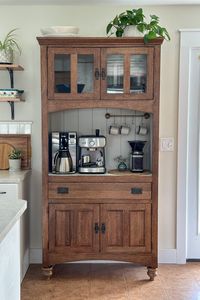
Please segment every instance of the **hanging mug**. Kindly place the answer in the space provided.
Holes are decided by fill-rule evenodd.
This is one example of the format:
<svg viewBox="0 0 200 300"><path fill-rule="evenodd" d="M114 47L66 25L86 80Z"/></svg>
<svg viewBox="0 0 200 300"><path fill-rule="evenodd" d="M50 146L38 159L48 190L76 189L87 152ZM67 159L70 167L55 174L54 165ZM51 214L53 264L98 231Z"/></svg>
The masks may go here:
<svg viewBox="0 0 200 300"><path fill-rule="evenodd" d="M137 134L140 135L147 135L148 131L147 127L143 126L139 126L138 129Z"/></svg>
<svg viewBox="0 0 200 300"><path fill-rule="evenodd" d="M118 135L120 131L118 126L116 125L111 125L109 129L109 134L112 135Z"/></svg>
<svg viewBox="0 0 200 300"><path fill-rule="evenodd" d="M128 135L130 132L130 127L126 125L122 125L120 128L120 134L123 135Z"/></svg>

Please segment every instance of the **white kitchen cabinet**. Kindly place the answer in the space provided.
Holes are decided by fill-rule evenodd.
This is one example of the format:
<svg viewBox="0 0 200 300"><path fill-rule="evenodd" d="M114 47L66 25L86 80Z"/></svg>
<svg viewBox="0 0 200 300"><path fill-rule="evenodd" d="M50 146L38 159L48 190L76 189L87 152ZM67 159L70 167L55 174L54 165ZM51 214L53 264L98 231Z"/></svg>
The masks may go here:
<svg viewBox="0 0 200 300"><path fill-rule="evenodd" d="M23 199L27 200L27 205L29 208L28 198L29 200L29 183L30 171L21 171L17 172L1 171L0 174L0 201L5 199L8 201L14 201L18 199ZM27 209L20 219L20 278L22 282L28 268L29 264L29 209Z"/></svg>

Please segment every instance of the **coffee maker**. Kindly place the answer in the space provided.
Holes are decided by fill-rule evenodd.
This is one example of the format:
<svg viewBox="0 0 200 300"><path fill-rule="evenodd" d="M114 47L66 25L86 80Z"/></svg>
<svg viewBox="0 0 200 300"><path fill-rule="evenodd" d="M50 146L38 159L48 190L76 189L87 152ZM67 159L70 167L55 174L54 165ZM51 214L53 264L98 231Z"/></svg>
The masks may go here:
<svg viewBox="0 0 200 300"><path fill-rule="evenodd" d="M49 133L49 172L54 173L75 173L77 170L77 133L75 132L61 132L56 131Z"/></svg>
<svg viewBox="0 0 200 300"><path fill-rule="evenodd" d="M100 130L96 128L96 135L88 135L80 136L78 140L79 152L79 164L78 169L79 173L96 174L103 174L106 172L105 161L105 153L106 137L102 135L100 135Z"/></svg>
<svg viewBox="0 0 200 300"><path fill-rule="evenodd" d="M146 143L146 141L135 140L133 141L128 141L132 149L132 153L130 155L130 171L133 172L142 172L144 171L143 164L144 153L143 150Z"/></svg>

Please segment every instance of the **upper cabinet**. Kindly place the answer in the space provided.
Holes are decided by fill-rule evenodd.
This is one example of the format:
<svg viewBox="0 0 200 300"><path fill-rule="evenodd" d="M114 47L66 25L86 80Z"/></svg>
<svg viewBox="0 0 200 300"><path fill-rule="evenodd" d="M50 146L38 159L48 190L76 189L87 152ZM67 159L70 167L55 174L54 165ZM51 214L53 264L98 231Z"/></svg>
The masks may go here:
<svg viewBox="0 0 200 300"><path fill-rule="evenodd" d="M50 48L48 55L48 98L51 99L100 99L100 49L86 48Z"/></svg>
<svg viewBox="0 0 200 300"><path fill-rule="evenodd" d="M120 47L115 48L109 47L103 48L83 47L85 48L52 47L48 49L48 99L52 100L57 99L82 100L80 99L95 100L152 100L154 96L153 94L154 72L154 47L134 47L130 48Z"/></svg>

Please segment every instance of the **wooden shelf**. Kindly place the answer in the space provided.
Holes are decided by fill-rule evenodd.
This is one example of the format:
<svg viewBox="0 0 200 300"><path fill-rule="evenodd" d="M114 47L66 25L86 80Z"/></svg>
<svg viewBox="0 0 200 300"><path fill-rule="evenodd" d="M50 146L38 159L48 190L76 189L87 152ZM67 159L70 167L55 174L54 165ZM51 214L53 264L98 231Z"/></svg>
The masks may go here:
<svg viewBox="0 0 200 300"><path fill-rule="evenodd" d="M21 65L13 64L0 64L0 70L8 70L9 69L15 71L23 71L24 69Z"/></svg>
<svg viewBox="0 0 200 300"><path fill-rule="evenodd" d="M18 97L14 98L15 97L9 97L1 98L0 96L0 102L22 102L20 101L24 102L25 100Z"/></svg>

